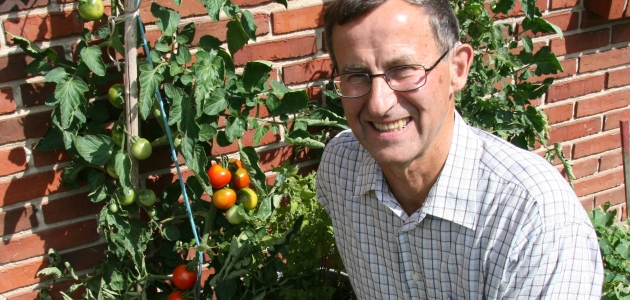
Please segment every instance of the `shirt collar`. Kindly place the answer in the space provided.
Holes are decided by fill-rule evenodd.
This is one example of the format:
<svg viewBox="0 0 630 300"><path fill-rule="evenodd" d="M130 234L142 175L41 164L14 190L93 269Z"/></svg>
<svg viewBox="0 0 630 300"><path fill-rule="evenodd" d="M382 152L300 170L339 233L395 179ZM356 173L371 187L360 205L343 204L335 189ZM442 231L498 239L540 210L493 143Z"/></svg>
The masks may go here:
<svg viewBox="0 0 630 300"><path fill-rule="evenodd" d="M417 213L421 216L430 215L454 222L473 230L477 222L480 205L477 200L477 190L479 166L479 162L481 154L481 143L477 137L465 123L459 113L455 112L455 117L453 137L447 160L436 182L432 188L422 208ZM370 191L376 191L378 196L382 192L385 180L381 168L375 160L368 154L366 150L362 149L365 154L360 164L356 180L357 185L354 191L355 198Z"/></svg>

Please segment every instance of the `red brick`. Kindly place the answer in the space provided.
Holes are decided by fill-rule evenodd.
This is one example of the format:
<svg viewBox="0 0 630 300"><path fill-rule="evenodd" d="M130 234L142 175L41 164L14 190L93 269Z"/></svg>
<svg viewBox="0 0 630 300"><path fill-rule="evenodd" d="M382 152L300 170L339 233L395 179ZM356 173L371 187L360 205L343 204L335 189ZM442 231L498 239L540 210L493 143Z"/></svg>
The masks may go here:
<svg viewBox="0 0 630 300"><path fill-rule="evenodd" d="M274 61L284 59L300 57L313 54L317 52L317 45L315 35L308 35L265 42L247 45L234 55L234 62L238 65L243 65L247 62L254 60L269 60Z"/></svg>
<svg viewBox="0 0 630 300"><path fill-rule="evenodd" d="M600 48L609 44L609 28L599 30L566 36L562 39L557 38L550 41L551 51L558 56L573 53L575 53L587 50Z"/></svg>
<svg viewBox="0 0 630 300"><path fill-rule="evenodd" d="M603 90L605 87L605 81L606 77L605 74L588 77L584 77L560 83L553 84L548 91L546 99L547 99L547 103L551 103L562 100L574 97L585 95Z"/></svg>
<svg viewBox="0 0 630 300"><path fill-rule="evenodd" d="M0 145L3 144L23 140L27 138L35 138L42 137L51 123L50 116L50 112L44 112L42 113L31 114L3 120L0 120Z"/></svg>
<svg viewBox="0 0 630 300"><path fill-rule="evenodd" d="M580 202L586 211L592 211L594 208L594 198L591 196L588 197L580 199Z"/></svg>
<svg viewBox="0 0 630 300"><path fill-rule="evenodd" d="M613 188L622 184L624 180L623 171L620 167L617 169L613 170L577 180L576 180L574 184L576 194L580 197L592 194Z"/></svg>
<svg viewBox="0 0 630 300"><path fill-rule="evenodd" d="M317 101L318 103L322 103L323 97L322 87L320 86L310 86L312 87L307 87L306 91L309 96L309 99L313 101Z"/></svg>
<svg viewBox="0 0 630 300"><path fill-rule="evenodd" d="M38 226L38 222L35 213L35 208L32 206L27 206L8 211L0 212L0 220L3 220L0 223L0 234L4 236L5 235L16 233L25 230L33 228Z"/></svg>
<svg viewBox="0 0 630 300"><path fill-rule="evenodd" d="M44 105L47 96L54 93L56 87L56 83L50 83L41 82L37 83L28 83L20 85L23 106L26 107L41 105Z"/></svg>
<svg viewBox="0 0 630 300"><path fill-rule="evenodd" d="M100 260L105 260L106 256L107 244L99 244L93 246L68 252L60 255L63 262L69 262L75 271L79 271L86 270L94 268Z"/></svg>
<svg viewBox="0 0 630 300"><path fill-rule="evenodd" d="M233 0L232 2L240 6L251 6L260 4L267 3L271 2L271 0Z"/></svg>
<svg viewBox="0 0 630 300"><path fill-rule="evenodd" d="M173 0L157 0L155 1L141 1L139 9L142 20L145 24L153 23L157 20L150 11L151 5L154 2L159 5L170 8L176 11L181 15L182 19L190 16L207 15L207 11L203 4L203 1L192 1L182 2L183 5L178 6L174 4ZM182 22L183 25L186 22Z"/></svg>
<svg viewBox="0 0 630 300"><path fill-rule="evenodd" d="M612 205L616 205L618 204L625 203L625 187L616 187L618 188L611 189L599 194L595 195L594 199L595 201L595 206L598 207L604 203L608 202Z"/></svg>
<svg viewBox="0 0 630 300"><path fill-rule="evenodd" d="M3 167L0 170L0 176L3 176L26 170L28 166L26 159L26 153L24 148L21 147L17 148L0 150L0 163Z"/></svg>
<svg viewBox="0 0 630 300"><path fill-rule="evenodd" d="M591 157L576 161L572 161L573 164L572 169L574 175L576 179L578 179L595 174L598 170L599 160L597 157ZM564 170L562 170L563 174L564 176Z"/></svg>
<svg viewBox="0 0 630 300"><path fill-rule="evenodd" d="M12 179L11 181L0 182L0 207L14 204L19 202L36 198L67 190L67 189L60 186L61 182L61 176L62 170L53 170L41 173L40 173L25 177Z"/></svg>
<svg viewBox="0 0 630 300"><path fill-rule="evenodd" d="M605 153L601 156L600 168L600 172L610 169L618 167L623 165L623 157L620 147L619 149Z"/></svg>
<svg viewBox="0 0 630 300"><path fill-rule="evenodd" d="M165 187L175 182L178 178L177 173L166 173L168 174L152 175L148 176L145 182L146 183L146 187L153 190L160 198L162 194ZM184 181L186 181L188 177L195 175L191 170L186 169L181 171Z"/></svg>
<svg viewBox="0 0 630 300"><path fill-rule="evenodd" d="M590 119L582 120L561 125L556 126L552 126L550 130L550 135L549 144L552 144L556 142L562 142L571 140L590 135L600 132L601 124L600 118L592 118Z"/></svg>
<svg viewBox="0 0 630 300"><path fill-rule="evenodd" d="M622 68L624 69L620 69L608 72L607 88L612 88L621 86L628 85L630 84L630 68Z"/></svg>
<svg viewBox="0 0 630 300"><path fill-rule="evenodd" d="M175 167L175 166L171 158L171 153L170 146L164 145L165 146L154 147L153 150L152 155L147 159L139 163L139 167L140 173L144 173L158 170L166 168ZM178 152L178 162L183 165L185 162L184 158Z"/></svg>
<svg viewBox="0 0 630 300"><path fill-rule="evenodd" d="M309 60L305 62L289 65L283 67L283 82L286 84L292 84L312 81L324 78L324 79L329 78L332 72L331 60L328 58L321 58L319 59Z"/></svg>
<svg viewBox="0 0 630 300"><path fill-rule="evenodd" d="M63 162L71 161L71 157L65 149L60 149L49 151L35 150L35 148L32 152L33 161L35 166L37 167L57 164Z"/></svg>
<svg viewBox="0 0 630 300"><path fill-rule="evenodd" d="M615 49L598 53L587 55L581 56L580 61L579 72L582 73L609 68L630 63L630 48L623 48L621 49Z"/></svg>
<svg viewBox="0 0 630 300"><path fill-rule="evenodd" d="M591 11L596 14L606 19L611 20L618 19L622 17L625 9L626 4L626 0L584 0L583 4L586 9Z"/></svg>
<svg viewBox="0 0 630 300"><path fill-rule="evenodd" d="M47 14L35 15L30 14L19 18L10 19L3 21L7 40L11 39L10 33L34 41L49 40L62 37L80 34L83 28L83 25L77 16L79 11L65 11L63 12L51 12Z"/></svg>
<svg viewBox="0 0 630 300"><path fill-rule="evenodd" d="M581 117L592 115L615 109L624 107L630 105L630 89L627 89L619 91L602 95L595 96L587 99L577 101L576 106L576 117L580 118Z"/></svg>
<svg viewBox="0 0 630 300"><path fill-rule="evenodd" d="M16 79L24 78L28 75L26 71L26 66L28 63L26 54L22 53L18 53L16 54L12 54L5 56L0 57L0 82L4 82Z"/></svg>
<svg viewBox="0 0 630 300"><path fill-rule="evenodd" d="M39 259L13 265L12 266L0 269L0 277L4 278L0 282L0 293L2 293L22 287L34 284L40 282L42 279L36 276L37 272L49 266L48 259Z"/></svg>
<svg viewBox="0 0 630 300"><path fill-rule="evenodd" d="M35 0L34 2L32 1L21 1L3 2L3 5L0 5L0 13L20 11L32 9L38 7L42 7L48 5L49 1L47 0Z"/></svg>
<svg viewBox="0 0 630 300"><path fill-rule="evenodd" d="M620 136L620 132L616 132L612 133L608 133L600 135L584 140L575 143L573 147L573 155L571 156L573 159L577 159L588 156L600 153L617 148L621 147Z"/></svg>
<svg viewBox="0 0 630 300"><path fill-rule="evenodd" d="M616 26L613 27L612 36L612 42L613 44L630 41L630 24L624 24Z"/></svg>
<svg viewBox="0 0 630 300"><path fill-rule="evenodd" d="M313 151L301 151L296 155L295 147L291 145L259 153L260 157L260 161L261 169L266 172L271 170L275 167L280 166L282 162L290 160L295 159L297 163L306 161L311 159L315 159Z"/></svg>
<svg viewBox="0 0 630 300"><path fill-rule="evenodd" d="M46 254L51 247L58 251L74 247L96 241L99 237L97 230L97 222L94 220L88 220L31 234L12 238L0 244L0 263L14 262L25 259Z"/></svg>
<svg viewBox="0 0 630 300"><path fill-rule="evenodd" d="M42 210L45 224L50 224L82 217L100 212L105 202L95 203L88 199L88 192L74 195L51 201L42 205Z"/></svg>
<svg viewBox="0 0 630 300"><path fill-rule="evenodd" d="M11 87L7 87L3 88L0 88L0 115L16 112L16 105L14 99L13 92Z"/></svg>
<svg viewBox="0 0 630 300"><path fill-rule="evenodd" d="M570 120L573 115L573 103L568 103L564 104L545 108L544 111L547 114L549 123L554 124Z"/></svg>
<svg viewBox="0 0 630 300"><path fill-rule="evenodd" d="M586 10L582 12L582 19L581 24L580 24L582 29L586 29L594 27L601 26L613 23L616 22L607 19L592 12L588 10Z"/></svg>
<svg viewBox="0 0 630 300"><path fill-rule="evenodd" d="M295 9L278 11L272 13L272 26L274 34L280 34L315 28L323 26L324 22L323 17L324 5L317 5L315 6L306 7Z"/></svg>
<svg viewBox="0 0 630 300"><path fill-rule="evenodd" d="M603 130L605 131L613 129L619 128L619 121L622 120L630 120L630 110L625 109L627 110L623 110L610 113L605 115L604 117L604 121Z"/></svg>
<svg viewBox="0 0 630 300"><path fill-rule="evenodd" d="M550 3L550 9L556 9L572 7L580 5L581 0L551 0Z"/></svg>
<svg viewBox="0 0 630 300"><path fill-rule="evenodd" d="M62 300L66 299L61 295L60 291L67 292L72 285L79 282L72 280L68 280L64 281L59 281L54 284L49 291L49 294L53 300ZM18 293L7 295L7 300L38 300L42 299L38 296L39 290L35 287L31 290L21 291ZM73 299L82 299L82 296L85 291L83 288L79 288L72 293L68 295Z"/></svg>

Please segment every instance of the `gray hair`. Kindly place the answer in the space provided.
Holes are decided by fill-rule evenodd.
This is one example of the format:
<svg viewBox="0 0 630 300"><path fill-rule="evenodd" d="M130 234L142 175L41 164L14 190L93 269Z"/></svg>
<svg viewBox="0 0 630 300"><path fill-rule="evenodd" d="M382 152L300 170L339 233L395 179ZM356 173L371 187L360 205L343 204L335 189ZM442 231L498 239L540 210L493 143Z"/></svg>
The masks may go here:
<svg viewBox="0 0 630 300"><path fill-rule="evenodd" d="M460 28L457 18L448 0L405 0L411 4L418 5L429 18L429 22L438 48L441 52L445 52L459 41ZM335 67L337 66L336 60L334 54L334 46L332 40L334 25L342 25L360 18L388 0L335 0L327 9L324 16L325 26L325 37L329 54Z"/></svg>

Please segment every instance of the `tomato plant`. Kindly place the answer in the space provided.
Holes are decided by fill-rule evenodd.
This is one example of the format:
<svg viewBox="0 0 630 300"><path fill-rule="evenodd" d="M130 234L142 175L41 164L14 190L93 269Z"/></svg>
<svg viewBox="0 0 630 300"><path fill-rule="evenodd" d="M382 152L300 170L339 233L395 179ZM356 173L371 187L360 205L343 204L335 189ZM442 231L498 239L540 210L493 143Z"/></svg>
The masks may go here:
<svg viewBox="0 0 630 300"><path fill-rule="evenodd" d="M111 104L116 108L121 109L123 109L125 105L124 96L124 85L119 83L118 83L111 86L108 91L108 99Z"/></svg>
<svg viewBox="0 0 630 300"><path fill-rule="evenodd" d="M191 300L188 298L183 298L182 291L180 291L176 290L176 291L171 292L168 297L167 300Z"/></svg>
<svg viewBox="0 0 630 300"><path fill-rule="evenodd" d="M232 178L232 174L225 168L219 164L215 164L210 167L208 171L208 175L210 183L213 188L218 189L222 188L228 185Z"/></svg>
<svg viewBox="0 0 630 300"><path fill-rule="evenodd" d="M229 188L223 188L214 192L212 198L212 202L218 209L225 210L233 206L236 202L236 194L234 190Z"/></svg>
<svg viewBox="0 0 630 300"><path fill-rule="evenodd" d="M88 21L92 21L100 19L103 15L104 11L104 7L102 1L103 0L79 0L79 14L83 19Z"/></svg>
<svg viewBox="0 0 630 300"><path fill-rule="evenodd" d="M132 189L127 189L120 187L117 191L118 200L122 206L128 206L134 203L135 203L136 197L137 196L134 190Z"/></svg>
<svg viewBox="0 0 630 300"><path fill-rule="evenodd" d="M116 123L113 127L111 133L111 137L115 145L121 147L124 142L125 135L123 127L120 124Z"/></svg>
<svg viewBox="0 0 630 300"><path fill-rule="evenodd" d="M239 190L248 187L250 183L250 179L248 174L246 170L243 168L239 168L234 172L232 173L231 177L232 187Z"/></svg>
<svg viewBox="0 0 630 300"><path fill-rule="evenodd" d="M194 271L188 270L185 264L181 264L174 269L173 274L173 283L178 289L185 290L191 289L194 285L197 279L197 273Z"/></svg>
<svg viewBox="0 0 630 300"><path fill-rule="evenodd" d="M151 156L152 152L152 148L151 144L147 139L141 138L134 142L132 146L131 151L134 157L139 160L144 160Z"/></svg>

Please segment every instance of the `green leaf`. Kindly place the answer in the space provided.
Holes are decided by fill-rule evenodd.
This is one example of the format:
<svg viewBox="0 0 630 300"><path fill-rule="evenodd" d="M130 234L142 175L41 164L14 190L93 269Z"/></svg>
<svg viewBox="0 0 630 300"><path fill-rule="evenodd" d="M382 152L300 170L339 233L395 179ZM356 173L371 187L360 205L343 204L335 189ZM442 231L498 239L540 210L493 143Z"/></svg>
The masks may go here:
<svg viewBox="0 0 630 300"><path fill-rule="evenodd" d="M132 189L131 178L130 176L131 172L131 160L123 151L119 151L115 155L115 171L119 178L118 180L121 186L126 189Z"/></svg>
<svg viewBox="0 0 630 300"><path fill-rule="evenodd" d="M227 1L228 0L204 0L204 6L206 7L208 15L212 18L213 21L218 22L219 20L221 10L223 6Z"/></svg>
<svg viewBox="0 0 630 300"><path fill-rule="evenodd" d="M222 44L222 43L218 38L211 36L207 35L200 37L199 43L199 47L203 49L203 50L207 52L211 52L213 50L218 50Z"/></svg>
<svg viewBox="0 0 630 300"><path fill-rule="evenodd" d="M562 67L559 62L556 56L550 50L549 46L543 46L539 51L535 53L533 58L533 62L536 66L535 74L538 76L545 74L557 74L557 71L561 71Z"/></svg>
<svg viewBox="0 0 630 300"><path fill-rule="evenodd" d="M59 67L54 69L47 73L44 79L45 82L50 82L59 83L66 80L69 75L62 67Z"/></svg>
<svg viewBox="0 0 630 300"><path fill-rule="evenodd" d="M89 47L83 48L80 53L82 59L91 71L95 74L100 76L104 76L106 72L106 67L104 62L103 62L101 49L98 46L94 45Z"/></svg>
<svg viewBox="0 0 630 300"><path fill-rule="evenodd" d="M47 267L49 268L45 268L36 273L36 276L52 276L55 278L62 278L62 272L56 267Z"/></svg>
<svg viewBox="0 0 630 300"><path fill-rule="evenodd" d="M47 130L43 137L37 143L34 148L36 150L46 151L50 151L60 149L64 149L63 136L62 132L58 128L54 126L50 126Z"/></svg>
<svg viewBox="0 0 630 300"><path fill-rule="evenodd" d="M515 0L499 0L497 4L492 8L492 12L497 13L501 13L506 14L513 9L515 2Z"/></svg>
<svg viewBox="0 0 630 300"><path fill-rule="evenodd" d="M295 91L286 93L282 99L280 107L281 111L287 114L291 114L296 113L303 109L307 107L309 99L307 94L305 90Z"/></svg>
<svg viewBox="0 0 630 300"><path fill-rule="evenodd" d="M249 38L242 25L239 21L232 20L228 22L227 27L228 28L227 33L227 37L228 49L231 55L233 55L245 45L248 43Z"/></svg>
<svg viewBox="0 0 630 300"><path fill-rule="evenodd" d="M624 259L626 260L630 260L630 241L624 241L615 247L615 251Z"/></svg>
<svg viewBox="0 0 630 300"><path fill-rule="evenodd" d="M91 119L97 122L101 123L107 121L109 118L109 113L106 107L103 103L103 102L96 101L92 103L91 104L87 109L86 115Z"/></svg>
<svg viewBox="0 0 630 300"><path fill-rule="evenodd" d="M284 6L286 9L288 6L288 4L286 0L275 0L275 2L285 5Z"/></svg>
<svg viewBox="0 0 630 300"><path fill-rule="evenodd" d="M46 59L42 58L36 58L26 66L26 72L30 74L37 75L44 75L52 69L52 66Z"/></svg>
<svg viewBox="0 0 630 300"><path fill-rule="evenodd" d="M250 39L255 40L256 36L256 32L257 26L254 18L251 12L247 10L242 10L241 13L241 18L240 20L243 27L244 31Z"/></svg>
<svg viewBox="0 0 630 300"><path fill-rule="evenodd" d="M88 162L95 165L105 165L109 161L111 156L112 150L114 146L113 142L110 137L103 135L88 135L84 137L80 136L74 136L73 141L79 154Z"/></svg>
<svg viewBox="0 0 630 300"><path fill-rule="evenodd" d="M154 103L156 89L160 83L165 79L162 74L164 70L164 66L160 65L154 69L149 64L144 64L140 66L140 75L139 79L140 85L139 110L140 114L145 120L149 116Z"/></svg>
<svg viewBox="0 0 630 300"><path fill-rule="evenodd" d="M27 39L19 36L15 36L9 33L12 37L12 41L16 44L25 52L30 56L36 58L41 57L42 52L43 52L41 48Z"/></svg>
<svg viewBox="0 0 630 300"><path fill-rule="evenodd" d="M195 107L191 106L190 100L187 96L183 96L181 103L181 118L178 123L179 131L184 133L181 146L182 152L185 158L192 158L196 142L199 137L199 126L196 121L196 111Z"/></svg>
<svg viewBox="0 0 630 300"><path fill-rule="evenodd" d="M589 216L594 227L608 227L612 225L614 221L614 219L616 215L616 211L603 212L603 211L599 209L596 209L589 213Z"/></svg>
<svg viewBox="0 0 630 300"><path fill-rule="evenodd" d="M253 141L254 146L258 146L262 139L270 130L271 129L267 126L265 125L261 125L256 127L254 136Z"/></svg>
<svg viewBox="0 0 630 300"><path fill-rule="evenodd" d="M69 128L74 118L79 114L80 114L86 101L82 94L90 90L87 85L80 77L73 77L68 80L63 80L58 83L54 92L55 98L60 100L61 118L61 125L63 129Z"/></svg>
<svg viewBox="0 0 630 300"><path fill-rule="evenodd" d="M209 179L206 168L208 161L206 153L204 149L201 145L194 145L193 153L183 155L186 160L186 165L195 175L199 183L203 188L208 195L212 195L212 189L209 183Z"/></svg>
<svg viewBox="0 0 630 300"><path fill-rule="evenodd" d="M280 99L284 97L285 94L292 91L292 90L288 88L285 84L280 81L277 81L272 78L269 81L270 86L272 90L272 92L276 97Z"/></svg>
<svg viewBox="0 0 630 300"><path fill-rule="evenodd" d="M519 0L521 4L521 7L524 13L526 18L530 19L534 19L538 10L536 6L536 1L538 0Z"/></svg>
<svg viewBox="0 0 630 300"><path fill-rule="evenodd" d="M272 69L272 63L267 61L252 61L248 62L244 69L242 77L244 90L248 93L254 93L259 92L264 90L264 85L269 77L269 73Z"/></svg>
<svg viewBox="0 0 630 300"><path fill-rule="evenodd" d="M285 137L288 143L293 144L293 145L306 147L312 149L323 149L325 146L325 144L321 142L311 138L305 138L299 137L295 138Z"/></svg>
<svg viewBox="0 0 630 300"><path fill-rule="evenodd" d="M534 49L534 46L532 40L529 36L523 36L522 41L524 50L529 53L532 53Z"/></svg>
<svg viewBox="0 0 630 300"><path fill-rule="evenodd" d="M563 33L561 28L553 24L542 18L529 19L527 18L523 20L522 26L524 31L531 30L531 32L535 34L540 32L541 33L555 33L559 35L562 40Z"/></svg>
<svg viewBox="0 0 630 300"><path fill-rule="evenodd" d="M216 128L211 124L200 124L199 127L200 127L199 140L199 141L203 142L212 140L213 138L217 133L218 132Z"/></svg>
<svg viewBox="0 0 630 300"><path fill-rule="evenodd" d="M173 35L176 31L180 21L181 17L179 13L169 8L161 6L154 2L152 2L150 10L153 15L157 18L156 23L157 27L167 36Z"/></svg>
<svg viewBox="0 0 630 300"><path fill-rule="evenodd" d="M241 141L239 138L238 142L239 148L239 154L240 158L243 163L246 170L250 177L251 181L259 192L263 195L267 195L266 182L266 176L258 164L259 160L259 157L256 151L253 147L242 147Z"/></svg>
<svg viewBox="0 0 630 300"><path fill-rule="evenodd" d="M192 60L192 56L187 46L182 45L177 49L179 49L178 53L176 55L176 60L178 64L183 65L187 64L188 63Z"/></svg>
<svg viewBox="0 0 630 300"><path fill-rule="evenodd" d="M226 130L225 128L226 135L229 141L232 141L238 138L241 138L247 129L247 120L243 117L233 117L231 116L227 118L226 125Z"/></svg>
<svg viewBox="0 0 630 300"><path fill-rule="evenodd" d="M228 106L228 102L225 98L225 89L216 89L213 93L211 98L206 101L204 105L204 113L210 116L214 116L225 111Z"/></svg>
<svg viewBox="0 0 630 300"><path fill-rule="evenodd" d="M104 184L105 182L105 176L103 172L98 171L94 170L90 170L88 174L88 184L90 191L89 198L92 202L96 203L104 200L108 198L106 187Z"/></svg>
<svg viewBox="0 0 630 300"><path fill-rule="evenodd" d="M196 27L195 29L195 25L192 21L184 26L177 36L176 41L180 44L191 44L193 41L195 33Z"/></svg>

